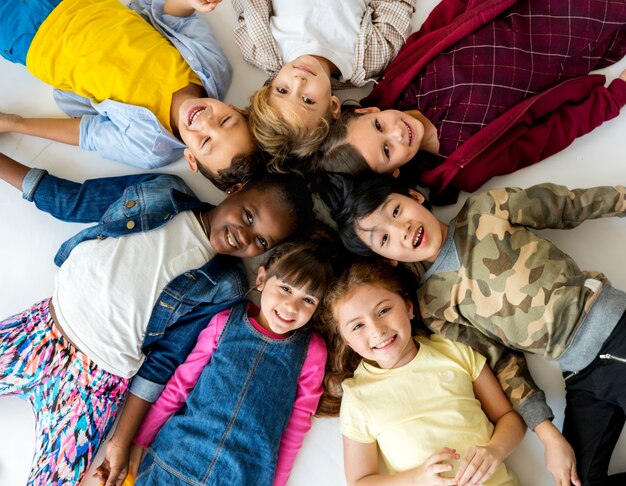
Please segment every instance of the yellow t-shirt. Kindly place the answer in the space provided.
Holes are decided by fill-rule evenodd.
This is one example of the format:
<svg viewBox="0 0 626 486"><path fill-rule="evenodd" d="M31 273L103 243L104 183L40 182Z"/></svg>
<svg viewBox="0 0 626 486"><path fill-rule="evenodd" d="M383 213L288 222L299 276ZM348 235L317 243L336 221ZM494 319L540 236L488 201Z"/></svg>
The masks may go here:
<svg viewBox="0 0 626 486"><path fill-rule="evenodd" d="M344 381L342 385L344 391L340 415L341 431L343 435L353 440L364 443L377 442L386 466L391 474L411 469L423 464L433 453L444 447L454 447L462 458L467 450L473 444L486 444L493 433L494 428L482 410L480 402L474 396L473 383L478 377L485 363L485 358L466 345L435 335L428 337L415 337L421 346L416 356L409 364L396 369L383 370L362 361L352 378ZM485 485L518 485L517 480L503 463L489 482Z"/></svg>
<svg viewBox="0 0 626 486"><path fill-rule="evenodd" d="M173 93L193 82L200 85L200 81L175 47L137 13L129 9L117 0L63 0L40 26L27 53L26 66L31 73L43 81L59 89L71 91L99 102L109 99L132 105L145 107L154 113L162 124L170 131L170 110Z"/></svg>

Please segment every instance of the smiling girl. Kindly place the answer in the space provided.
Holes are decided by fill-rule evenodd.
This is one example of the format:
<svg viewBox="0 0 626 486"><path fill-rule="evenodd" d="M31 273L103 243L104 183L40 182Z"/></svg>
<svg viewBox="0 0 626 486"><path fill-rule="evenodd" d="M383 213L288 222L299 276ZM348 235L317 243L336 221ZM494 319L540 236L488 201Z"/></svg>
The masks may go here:
<svg viewBox="0 0 626 486"><path fill-rule="evenodd" d="M546 460L557 484L578 483L576 468L584 484L622 484L626 478L626 471L608 476L609 461L624 423L624 364L626 360L626 292L613 287L607 276L598 271L584 270L567 254L535 230L573 228L590 219L626 216L626 190L622 185L574 189L547 183L523 189L514 187L490 190L470 197L448 225L443 225L424 205L424 195L404 188L397 179L377 177L347 184L334 207L342 240L353 251L364 256L375 254L404 263L413 271L420 262L426 263L427 272L417 275L419 312L425 324L434 332L470 345L487 356L511 400L530 428L535 430L546 448ZM576 456L551 421L551 412L533 381L523 384L521 377L528 372L521 352L536 354L558 363L565 378L566 404L563 434L571 444Z"/></svg>
<svg viewBox="0 0 626 486"><path fill-rule="evenodd" d="M148 450L137 475L136 484L285 484L305 434L309 430L311 417L316 411L321 396L327 349L322 338L305 327L315 317L318 305L333 276L329 256L331 248L313 243L285 243L276 248L257 273L256 287L261 293L259 310L252 304L240 304L216 315L199 337L196 345L185 362L178 368L157 401L153 405L135 439L135 443Z"/></svg>
<svg viewBox="0 0 626 486"><path fill-rule="evenodd" d="M390 264L377 258L354 262L330 289L324 303L324 321L338 348L333 352L348 357L355 354L363 358L356 368L349 366L350 357L335 370L352 376L344 380L340 415L346 477L349 485L472 485L518 485L517 480L502 462L521 440L525 430L524 424L507 399L483 356L464 345L436 336L413 336L411 322L414 316L414 307L406 285ZM378 464L379 450L391 476L380 474Z"/></svg>
<svg viewBox="0 0 626 486"><path fill-rule="evenodd" d="M605 87L605 78L599 75L589 76L589 72L617 62L626 54L626 4L621 0L579 0L567 2L538 0L495 0L490 2L443 0L383 73L383 77L363 103L366 107L343 113L323 145L317 164L319 170L352 174L368 170L380 173L409 176L434 189L430 195L432 203L451 203L461 189L471 193L492 176L508 173L541 160L567 147L576 138L589 132L607 120L615 117L626 102L626 72Z"/></svg>

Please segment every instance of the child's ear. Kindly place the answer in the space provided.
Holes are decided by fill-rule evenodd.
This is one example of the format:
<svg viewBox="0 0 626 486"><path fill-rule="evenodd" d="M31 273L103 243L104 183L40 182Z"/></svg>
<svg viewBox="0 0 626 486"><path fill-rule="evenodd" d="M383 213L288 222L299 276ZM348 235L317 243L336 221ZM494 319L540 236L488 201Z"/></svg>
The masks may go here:
<svg viewBox="0 0 626 486"><path fill-rule="evenodd" d="M416 200L419 204L423 204L425 200L425 196L418 191L411 189L409 189L409 196Z"/></svg>
<svg viewBox="0 0 626 486"><path fill-rule="evenodd" d="M191 172L195 173L199 171L198 170L197 162L194 156L189 148L185 148L184 151L184 156L187 161L189 167L191 171Z"/></svg>
<svg viewBox="0 0 626 486"><path fill-rule="evenodd" d="M248 118L248 111L245 109L243 109L231 104L228 104L228 106L245 117Z"/></svg>
<svg viewBox="0 0 626 486"><path fill-rule="evenodd" d="M414 314L413 303L409 301L406 302L407 306L407 312L410 320L412 320L415 316Z"/></svg>
<svg viewBox="0 0 626 486"><path fill-rule="evenodd" d="M331 112L333 120L337 120L340 117L341 113L341 103L338 97L333 95L332 97L331 95Z"/></svg>
<svg viewBox="0 0 626 486"><path fill-rule="evenodd" d="M355 109L354 112L358 114L363 114L379 112L381 111L380 108L372 106L373 107L363 107Z"/></svg>
<svg viewBox="0 0 626 486"><path fill-rule="evenodd" d="M231 186L225 191L227 195L231 195L241 190L245 184L242 182L238 182L240 183L236 183Z"/></svg>
<svg viewBox="0 0 626 486"><path fill-rule="evenodd" d="M398 261L396 260L388 260L388 261L392 267L396 267L398 265Z"/></svg>
<svg viewBox="0 0 626 486"><path fill-rule="evenodd" d="M262 291L264 287L266 275L266 270L264 266L260 266L257 273L256 282L256 286L257 290Z"/></svg>
<svg viewBox="0 0 626 486"><path fill-rule="evenodd" d="M392 177L397 178L399 177L400 173L400 168L396 168L392 173Z"/></svg>

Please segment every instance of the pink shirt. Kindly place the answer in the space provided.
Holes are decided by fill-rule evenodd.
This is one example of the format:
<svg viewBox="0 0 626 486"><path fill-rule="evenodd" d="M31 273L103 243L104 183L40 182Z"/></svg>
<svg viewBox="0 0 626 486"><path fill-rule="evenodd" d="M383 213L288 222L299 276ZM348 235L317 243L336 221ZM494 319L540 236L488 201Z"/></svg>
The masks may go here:
<svg viewBox="0 0 626 486"><path fill-rule="evenodd" d="M213 317L206 328L199 335L196 345L187 358L176 370L163 391L146 416L134 440L137 444L147 449L161 428L172 415L183 406L188 395L197 382L205 366L209 364L230 311L226 309ZM285 485L289 476L297 453L300 448L305 434L311 427L311 416L315 413L323 390L322 385L327 354L324 340L318 335L313 333L298 382L294 407L280 443L274 481L274 486ZM249 316L250 323L260 332L274 339L281 337L265 329Z"/></svg>

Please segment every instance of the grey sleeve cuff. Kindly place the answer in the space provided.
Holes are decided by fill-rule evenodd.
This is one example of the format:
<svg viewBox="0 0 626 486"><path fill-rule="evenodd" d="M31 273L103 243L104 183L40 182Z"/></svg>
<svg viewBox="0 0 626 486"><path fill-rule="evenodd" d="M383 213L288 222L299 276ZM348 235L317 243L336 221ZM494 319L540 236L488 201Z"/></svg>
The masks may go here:
<svg viewBox="0 0 626 486"><path fill-rule="evenodd" d="M34 168L31 168L24 178L22 182L23 198L31 202L33 201L36 190L43 177L49 173L46 170Z"/></svg>
<svg viewBox="0 0 626 486"><path fill-rule="evenodd" d="M528 427L533 431L537 425L546 420L552 420L554 415L551 409L546 402L544 391L538 391L521 404L520 404L516 410L521 416Z"/></svg>
<svg viewBox="0 0 626 486"><path fill-rule="evenodd" d="M165 387L165 385L158 384L150 381L138 375L135 375L132 380L130 388L130 392L134 395L150 403L154 403Z"/></svg>

